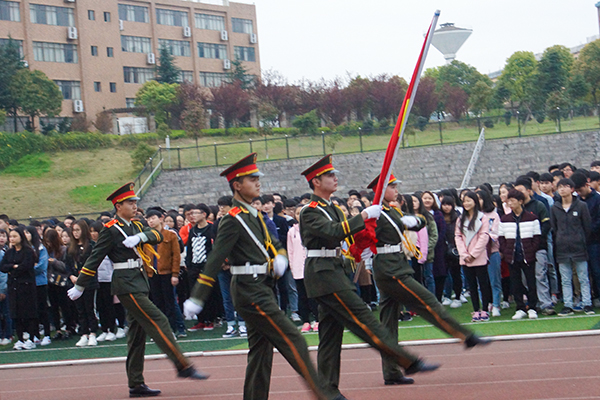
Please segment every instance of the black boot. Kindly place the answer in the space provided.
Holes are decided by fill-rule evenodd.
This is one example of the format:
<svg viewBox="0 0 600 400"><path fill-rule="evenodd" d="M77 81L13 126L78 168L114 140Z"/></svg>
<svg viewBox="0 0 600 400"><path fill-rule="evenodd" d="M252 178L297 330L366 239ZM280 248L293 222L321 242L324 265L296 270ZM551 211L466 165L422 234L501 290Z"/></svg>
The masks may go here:
<svg viewBox="0 0 600 400"><path fill-rule="evenodd" d="M416 361L407 368L405 370L405 374L407 375L411 375L420 372L428 372L433 371L439 368L441 364L429 364L425 362L425 361L421 359L417 359Z"/></svg>
<svg viewBox="0 0 600 400"><path fill-rule="evenodd" d="M178 372L177 376L180 378L187 378L199 380L204 380L208 379L210 375L196 370L193 366L191 366L187 368Z"/></svg>
<svg viewBox="0 0 600 400"><path fill-rule="evenodd" d="M156 390L150 389L147 385L143 384L141 384L129 389L129 397L133 398L144 397L153 397L158 396L161 392L160 390Z"/></svg>
<svg viewBox="0 0 600 400"><path fill-rule="evenodd" d="M408 377L402 376L401 377L393 379L387 379L384 381L385 385L401 385L412 384L414 383L414 379Z"/></svg>
<svg viewBox="0 0 600 400"><path fill-rule="evenodd" d="M478 336L474 334L470 336L465 340L465 345L467 349L469 349L478 345L483 346L487 345L491 343L491 339L487 338L483 338Z"/></svg>

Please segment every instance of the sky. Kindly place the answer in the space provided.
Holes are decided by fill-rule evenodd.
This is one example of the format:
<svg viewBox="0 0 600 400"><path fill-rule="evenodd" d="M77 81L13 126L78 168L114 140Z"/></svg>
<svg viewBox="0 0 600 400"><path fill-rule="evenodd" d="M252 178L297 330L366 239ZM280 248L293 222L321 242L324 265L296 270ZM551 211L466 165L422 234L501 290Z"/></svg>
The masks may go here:
<svg viewBox="0 0 600 400"><path fill-rule="evenodd" d="M306 79L311 81L345 79L349 76L376 76L380 74L399 75L409 81L428 27L437 8L442 12L438 23L453 22L457 27L473 29L473 33L457 53L457 59L473 66L485 74L502 69L508 57L516 51L529 51L539 53L556 44L572 47L586 42L587 38L599 34L598 12L594 0L504 0L500 1L478 0L365 0L235 0L243 3L256 4L257 28L261 69L277 71L293 83ZM446 64L442 54L432 46L424 68L440 66Z"/></svg>

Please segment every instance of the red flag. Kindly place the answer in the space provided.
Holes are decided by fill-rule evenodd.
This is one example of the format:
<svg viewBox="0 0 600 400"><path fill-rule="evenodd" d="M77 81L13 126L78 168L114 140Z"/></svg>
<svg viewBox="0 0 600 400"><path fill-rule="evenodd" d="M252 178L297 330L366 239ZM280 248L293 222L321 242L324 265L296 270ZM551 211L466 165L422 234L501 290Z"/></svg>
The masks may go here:
<svg viewBox="0 0 600 400"><path fill-rule="evenodd" d="M440 14L439 9L435 13L426 36L414 71L400 111L396 125L387 148L379 180L376 187L375 193L374 204L381 204L382 202L385 188L388 182L392 167L395 162L398 151L398 145L403 136L406 124L417 90L421 74L436 25Z"/></svg>

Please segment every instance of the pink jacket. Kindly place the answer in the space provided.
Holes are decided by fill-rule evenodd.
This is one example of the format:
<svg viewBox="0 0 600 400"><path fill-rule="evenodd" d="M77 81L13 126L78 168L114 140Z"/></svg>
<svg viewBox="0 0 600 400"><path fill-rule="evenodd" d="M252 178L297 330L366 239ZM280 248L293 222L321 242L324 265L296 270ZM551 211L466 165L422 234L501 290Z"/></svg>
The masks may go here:
<svg viewBox="0 0 600 400"><path fill-rule="evenodd" d="M295 224L289 229L287 237L287 250L290 270L294 279L304 279L304 268L306 256L306 250L302 243L299 228L299 224Z"/></svg>
<svg viewBox="0 0 600 400"><path fill-rule="evenodd" d="M500 217L496 211L488 213L484 213L485 217L488 218L489 224L489 231L488 233L490 237L487 248L488 250L488 256L496 252L499 252L499 239L498 234L500 222Z"/></svg>
<svg viewBox="0 0 600 400"><path fill-rule="evenodd" d="M477 219L474 231L467 231L463 231L460 221L460 217L457 221L455 231L455 239L460 258L460 264L470 267L473 266L482 266L487 265L488 261L487 246L490 238L489 233L489 219L483 213L479 212L475 218ZM466 263L465 258L469 255L475 258L472 262ZM465 230L468 225L468 222L466 222Z"/></svg>
<svg viewBox="0 0 600 400"><path fill-rule="evenodd" d="M422 255L422 257L417 260L419 264L425 264L428 254L428 238L427 227L425 227L418 231L417 232L417 241L415 244L419 249Z"/></svg>

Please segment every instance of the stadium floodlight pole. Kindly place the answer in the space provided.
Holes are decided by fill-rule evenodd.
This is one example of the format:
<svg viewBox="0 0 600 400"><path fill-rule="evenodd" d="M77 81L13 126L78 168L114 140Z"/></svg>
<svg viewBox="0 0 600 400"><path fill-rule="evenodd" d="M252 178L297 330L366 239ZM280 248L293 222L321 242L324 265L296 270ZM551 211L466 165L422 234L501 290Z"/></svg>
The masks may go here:
<svg viewBox="0 0 600 400"><path fill-rule="evenodd" d="M440 14L440 10L436 10L434 16L427 33L414 71L399 114L398 119L387 148L379 180L378 181L375 192L374 204L382 204L383 197L391 172L392 167L395 162L399 148L399 144L402 139L409 114L412 107L425 61Z"/></svg>

